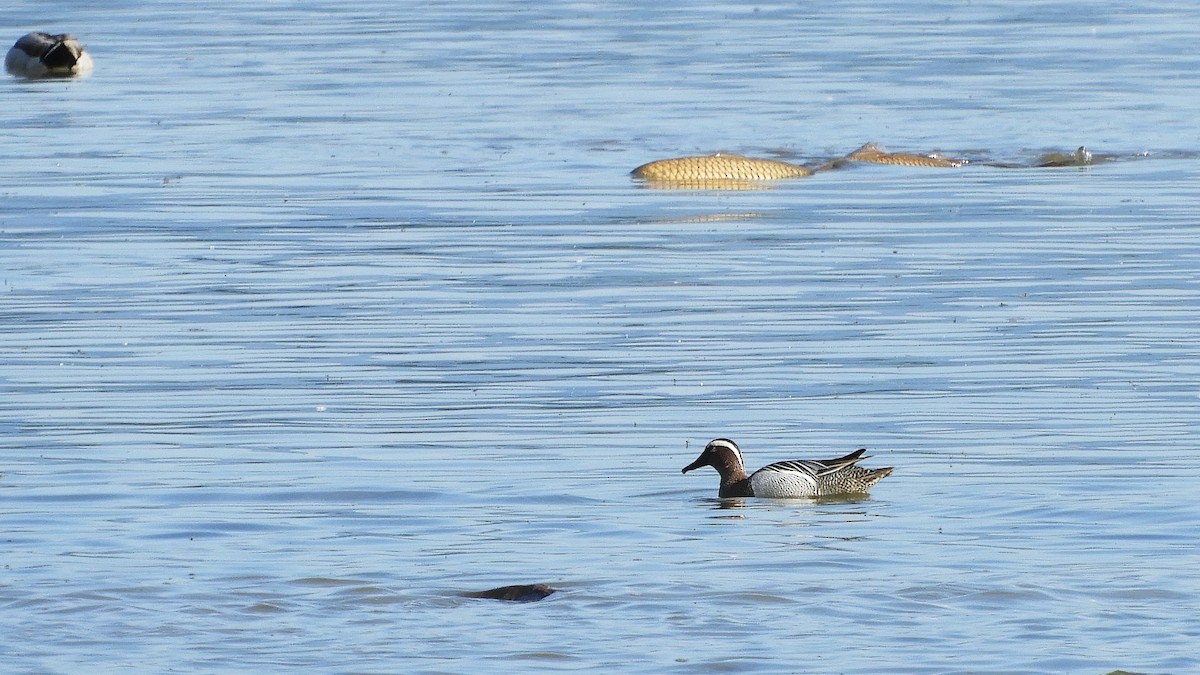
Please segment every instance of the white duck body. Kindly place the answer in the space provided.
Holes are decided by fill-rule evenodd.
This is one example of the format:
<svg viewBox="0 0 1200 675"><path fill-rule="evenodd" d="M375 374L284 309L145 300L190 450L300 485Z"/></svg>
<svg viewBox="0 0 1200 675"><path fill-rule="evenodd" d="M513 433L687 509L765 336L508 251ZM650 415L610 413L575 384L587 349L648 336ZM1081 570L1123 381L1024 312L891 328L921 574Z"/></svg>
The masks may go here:
<svg viewBox="0 0 1200 675"><path fill-rule="evenodd" d="M759 469L749 476L749 483L754 496L770 498L786 498L798 495L815 495L819 493L819 487L816 477L825 467L810 461L796 460L792 461L775 463Z"/></svg>

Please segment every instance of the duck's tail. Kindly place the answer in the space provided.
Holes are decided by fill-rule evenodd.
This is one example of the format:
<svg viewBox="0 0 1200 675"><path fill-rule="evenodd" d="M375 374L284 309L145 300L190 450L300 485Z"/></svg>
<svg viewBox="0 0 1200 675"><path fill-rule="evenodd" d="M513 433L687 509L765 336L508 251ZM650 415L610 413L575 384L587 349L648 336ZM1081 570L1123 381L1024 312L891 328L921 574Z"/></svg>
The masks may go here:
<svg viewBox="0 0 1200 675"><path fill-rule="evenodd" d="M888 476L893 472L893 467L882 467L884 468L872 469L865 469L866 473L863 478L866 486L869 487Z"/></svg>

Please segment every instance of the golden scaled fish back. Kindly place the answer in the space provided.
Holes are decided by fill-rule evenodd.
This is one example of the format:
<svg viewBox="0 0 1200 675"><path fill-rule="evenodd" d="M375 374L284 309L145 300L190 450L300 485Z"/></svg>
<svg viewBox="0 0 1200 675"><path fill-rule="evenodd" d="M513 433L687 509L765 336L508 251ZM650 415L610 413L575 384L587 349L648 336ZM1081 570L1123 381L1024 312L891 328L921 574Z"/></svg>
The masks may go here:
<svg viewBox="0 0 1200 675"><path fill-rule="evenodd" d="M807 167L774 160L752 158L730 153L716 153L711 155L678 158L654 161L635 168L632 172L633 176L652 182L694 184L712 181L770 181L789 178L810 176L813 172Z"/></svg>
<svg viewBox="0 0 1200 675"><path fill-rule="evenodd" d="M868 143L862 147L846 156L846 160L882 164L901 165L906 166L940 168L953 168L960 167L968 163L968 160L949 158L937 154L925 155L902 153L887 153L873 143Z"/></svg>

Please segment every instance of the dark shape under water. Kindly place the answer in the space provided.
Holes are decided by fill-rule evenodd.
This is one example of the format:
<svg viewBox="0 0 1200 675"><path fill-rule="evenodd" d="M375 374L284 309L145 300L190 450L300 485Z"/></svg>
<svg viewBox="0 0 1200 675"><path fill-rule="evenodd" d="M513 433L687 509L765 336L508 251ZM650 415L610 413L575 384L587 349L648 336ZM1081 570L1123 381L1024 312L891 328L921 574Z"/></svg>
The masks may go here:
<svg viewBox="0 0 1200 675"><path fill-rule="evenodd" d="M524 584L505 586L483 591L465 593L466 597L493 599L515 602L529 602L540 601L557 591L545 584Z"/></svg>

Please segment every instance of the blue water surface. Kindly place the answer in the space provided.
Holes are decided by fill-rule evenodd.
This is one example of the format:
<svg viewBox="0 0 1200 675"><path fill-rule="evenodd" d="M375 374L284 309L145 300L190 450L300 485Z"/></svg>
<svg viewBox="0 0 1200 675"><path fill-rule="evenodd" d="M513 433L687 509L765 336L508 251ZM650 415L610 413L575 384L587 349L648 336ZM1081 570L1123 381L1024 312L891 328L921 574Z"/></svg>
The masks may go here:
<svg viewBox="0 0 1200 675"><path fill-rule="evenodd" d="M1199 21L1176 3L843 2L828 5L688 3L525 3L491 0L370 6L336 3L21 5L1 19L8 40L35 29L76 33L95 56L95 74L77 81L0 81L0 501L0 652L12 672L114 671L433 672L531 671L908 673L1197 672L1200 559L1196 546L1200 373L1200 224L1196 216ZM649 160L721 150L811 163L837 157L870 140L900 152L941 152L974 160L959 170L856 165L755 191L645 190L627 172ZM864 500L717 500L714 472L679 473L711 437L736 438L751 465L870 449L865 465L896 467ZM560 592L531 605L467 598L462 593L515 583L549 583ZM1085 146L1113 160L1087 167L1031 168L1039 154Z"/></svg>

